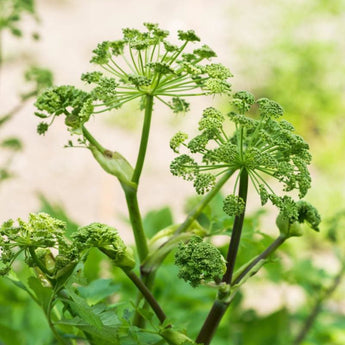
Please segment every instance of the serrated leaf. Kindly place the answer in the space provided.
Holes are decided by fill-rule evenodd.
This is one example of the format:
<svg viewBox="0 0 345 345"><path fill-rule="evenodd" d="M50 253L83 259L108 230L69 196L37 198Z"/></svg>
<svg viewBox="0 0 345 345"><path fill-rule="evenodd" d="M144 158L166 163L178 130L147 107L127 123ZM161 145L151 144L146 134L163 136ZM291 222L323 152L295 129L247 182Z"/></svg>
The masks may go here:
<svg viewBox="0 0 345 345"><path fill-rule="evenodd" d="M72 300L68 299L63 300L69 304L75 313L83 320L89 325L94 327L99 330L103 328L103 324L100 317L95 313L91 306L88 305L85 299L79 296L70 289L68 289L68 293Z"/></svg>
<svg viewBox="0 0 345 345"><path fill-rule="evenodd" d="M98 345L108 345L110 344L115 345L120 344L119 337L122 333L126 334L128 331L128 327L120 325L115 327L116 326L107 326L103 325L99 328L93 325L91 325L83 319L79 317L74 318L69 320L62 320L57 322L57 324L62 325L66 325L73 326L93 336L94 343Z"/></svg>
<svg viewBox="0 0 345 345"><path fill-rule="evenodd" d="M92 305L97 303L116 292L120 290L120 286L113 283L111 279L99 279L92 281L89 285L85 286L80 286L78 289L80 293L81 296L86 299L88 303Z"/></svg>

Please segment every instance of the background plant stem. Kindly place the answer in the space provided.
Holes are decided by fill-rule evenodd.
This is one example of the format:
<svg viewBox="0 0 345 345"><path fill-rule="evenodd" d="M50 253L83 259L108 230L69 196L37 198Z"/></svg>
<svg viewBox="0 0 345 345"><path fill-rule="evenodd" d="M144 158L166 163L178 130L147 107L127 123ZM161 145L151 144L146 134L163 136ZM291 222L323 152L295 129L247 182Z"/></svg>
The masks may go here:
<svg viewBox="0 0 345 345"><path fill-rule="evenodd" d="M305 321L301 329L295 339L292 345L300 345L306 337L308 333L312 327L317 317L321 311L323 304L334 292L341 282L342 279L345 272L345 266L344 263L340 271L334 278L333 282L329 287L322 295L318 297L309 315Z"/></svg>

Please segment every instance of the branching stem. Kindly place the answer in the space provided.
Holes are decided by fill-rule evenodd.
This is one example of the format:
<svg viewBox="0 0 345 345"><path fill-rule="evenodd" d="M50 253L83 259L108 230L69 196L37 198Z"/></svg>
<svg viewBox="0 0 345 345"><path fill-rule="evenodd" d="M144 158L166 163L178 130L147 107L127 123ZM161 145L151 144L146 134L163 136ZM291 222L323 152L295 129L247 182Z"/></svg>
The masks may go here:
<svg viewBox="0 0 345 345"><path fill-rule="evenodd" d="M222 318L233 299L228 302L223 300L217 299L214 303L202 327L196 340L197 344L209 345L218 326ZM234 286L241 283L241 281L249 275L254 274L250 272L259 262L266 259L272 254L284 243L287 238L283 236L279 236L276 240L259 255L253 260L244 269L233 281L232 284Z"/></svg>
<svg viewBox="0 0 345 345"><path fill-rule="evenodd" d="M140 292L141 292L145 299L149 304L159 320L161 324L165 321L166 317L166 316L164 312L161 308L157 301L154 297L150 291L139 277L132 271L125 271L126 274L132 281L136 286Z"/></svg>
<svg viewBox="0 0 345 345"><path fill-rule="evenodd" d="M196 340L197 343L209 345L218 326L229 304L217 299L214 303L204 323ZM235 217L227 258L227 268L222 280L224 282L231 285L233 273L235 265L242 231L245 212L244 209L242 214ZM240 173L239 190L238 195L246 204L248 187L248 172L244 167Z"/></svg>

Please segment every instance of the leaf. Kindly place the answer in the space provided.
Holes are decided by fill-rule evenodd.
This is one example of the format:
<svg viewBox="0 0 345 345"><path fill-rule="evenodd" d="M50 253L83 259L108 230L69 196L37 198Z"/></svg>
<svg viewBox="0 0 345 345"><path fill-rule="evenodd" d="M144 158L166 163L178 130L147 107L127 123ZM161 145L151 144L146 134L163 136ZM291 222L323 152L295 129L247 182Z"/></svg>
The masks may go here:
<svg viewBox="0 0 345 345"><path fill-rule="evenodd" d="M12 270L10 273L5 279L8 280L16 286L28 293L34 301L38 303L38 301L37 299L32 293L21 281L17 280L17 278L14 272Z"/></svg>
<svg viewBox="0 0 345 345"><path fill-rule="evenodd" d="M154 316L153 312L147 309L143 308L137 308L137 312L146 320L151 322L152 321Z"/></svg>
<svg viewBox="0 0 345 345"><path fill-rule="evenodd" d="M291 332L289 328L289 314L286 309L282 309L265 317L258 317L255 313L251 313L251 315L246 315L247 319L241 320L241 327L242 331L240 336L239 336L241 344L252 345L262 344L266 344L283 345L291 343Z"/></svg>
<svg viewBox="0 0 345 345"><path fill-rule="evenodd" d="M143 220L143 224L145 231L146 235L150 238L158 232L158 231L163 229L173 224L173 218L171 210L169 207L163 207L162 209L156 210L151 211L146 214Z"/></svg>
<svg viewBox="0 0 345 345"><path fill-rule="evenodd" d="M100 345L110 345L108 344L116 345L120 344L119 337L120 327L103 326L100 328L89 324L83 319L79 317L76 317L70 320L62 320L57 322L56 324L61 325L66 325L73 326L91 335L93 339L93 343ZM121 329L122 332L126 332L128 328L124 328L121 326L124 329Z"/></svg>
<svg viewBox="0 0 345 345"><path fill-rule="evenodd" d="M92 307L88 305L85 299L79 296L70 289L68 289L68 293L72 300L68 299L64 299L65 302L68 303L76 314L89 325L94 327L97 329L102 329L103 325L103 324L99 316L93 311Z"/></svg>
<svg viewBox="0 0 345 345"><path fill-rule="evenodd" d="M78 288L81 297L85 298L88 303L92 305L96 304L104 299L118 291L119 291L120 287L118 284L114 284L111 279L99 279L92 281L89 285L85 286L81 286Z"/></svg>
<svg viewBox="0 0 345 345"><path fill-rule="evenodd" d="M28 278L28 283L29 287L33 290L37 298L38 303L39 303L47 314L48 314L49 310L48 310L51 299L53 295L53 292L51 288L42 286L41 281L37 278L36 278L32 276Z"/></svg>

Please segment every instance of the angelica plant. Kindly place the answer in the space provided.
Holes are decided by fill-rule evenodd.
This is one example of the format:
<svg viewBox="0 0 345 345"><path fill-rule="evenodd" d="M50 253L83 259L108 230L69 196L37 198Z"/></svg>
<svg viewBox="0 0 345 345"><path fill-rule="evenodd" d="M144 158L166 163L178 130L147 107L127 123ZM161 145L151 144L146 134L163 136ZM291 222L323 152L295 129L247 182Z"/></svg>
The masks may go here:
<svg viewBox="0 0 345 345"><path fill-rule="evenodd" d="M295 131L291 124L282 119L283 109L279 104L266 98L256 99L251 93L244 91L232 93L229 78L233 76L226 66L208 61L217 55L208 45L199 45L200 39L193 30L177 31L178 45L168 41L169 32L160 28L157 24L146 23L144 31L126 28L120 40L102 42L93 51L91 62L97 69L80 76L87 86L85 90L68 85L50 87L38 95L35 115L42 119L37 128L38 134L44 134L58 117L62 117L72 138L66 146L85 146L105 172L114 176L123 189L135 242L134 251L121 239L117 230L111 226L97 222L79 227L71 236L67 236L64 223L45 214L30 215L28 223L18 219L18 226L12 221L4 222L0 234L0 272L10 278L15 270L13 261L22 256L49 298L43 306L50 326L58 342L62 344L76 344L77 337L93 345L112 344L134 344L125 337L134 333L135 344L166 344L175 345L210 344L221 320L241 286L265 264L270 256L288 239L302 235L304 222L314 230L319 231L320 216L316 208L303 199L311 186L311 177L308 170L311 160L308 144ZM225 95L231 105L225 114L214 107L206 107L199 122L199 134L189 139L189 135L180 130L170 141L170 147L177 155L170 165L171 173L193 183L194 189L202 197L181 223L166 224L150 237L142 219L137 194L143 170L155 104L161 102L174 113L189 111L188 97L214 95ZM175 281L180 278L195 288L204 285L216 294L214 302L194 341L165 311L156 295L156 273L171 253L178 270ZM79 285L85 284L81 276L95 250L103 254L138 290L136 302L131 305L132 318L120 315L119 306L90 305L83 296ZM139 101L144 116L137 158L133 164L116 150L107 148L90 131L88 122L102 113L115 110L134 100ZM276 222L279 234L271 244L240 267L236 266L250 187L257 193L263 207L269 202L279 210ZM199 219L219 192L226 194L220 211L232 228L225 256L213 243L213 231ZM154 337L146 342L139 339L143 335ZM230 180L234 181L232 192L227 186Z"/></svg>

